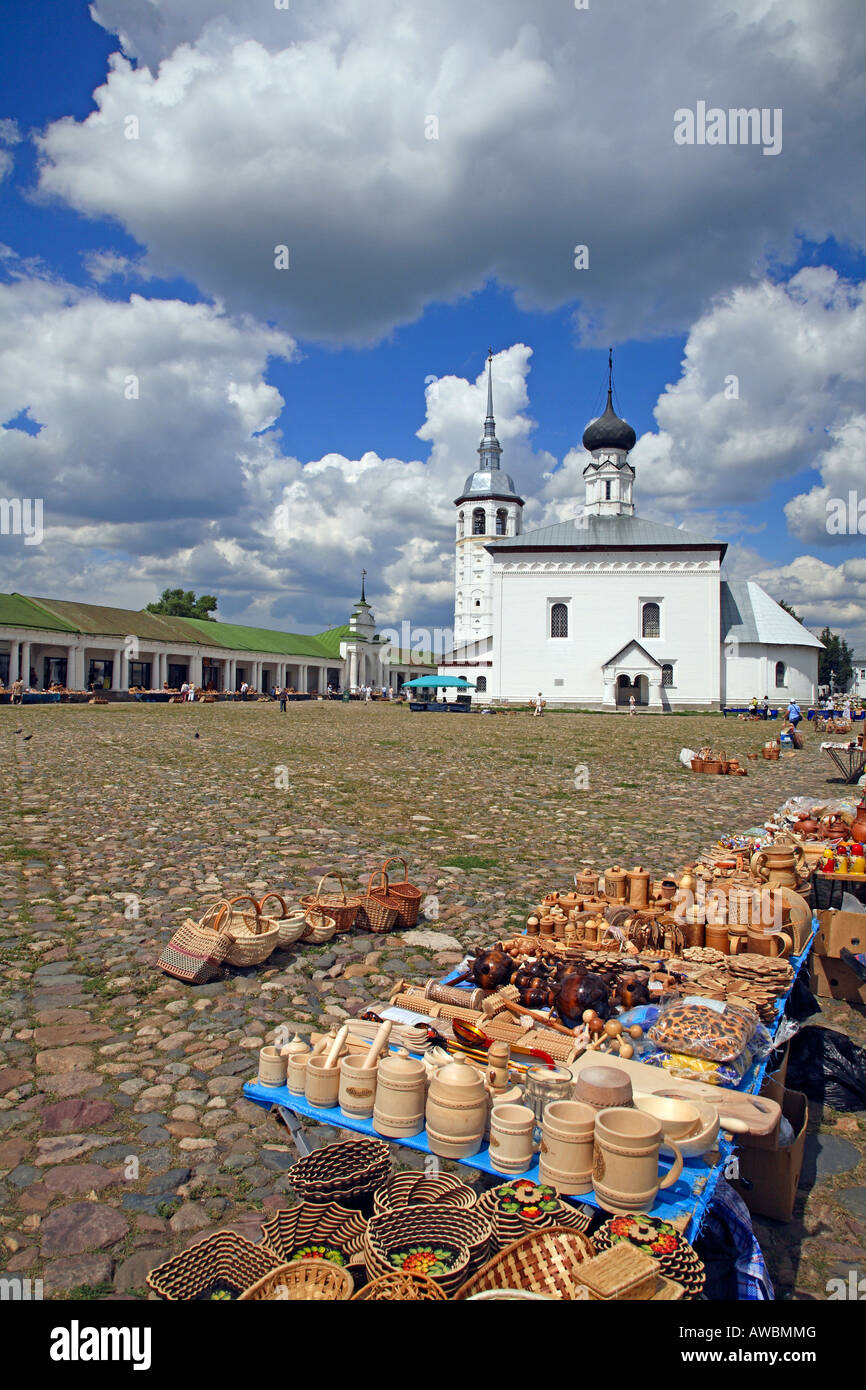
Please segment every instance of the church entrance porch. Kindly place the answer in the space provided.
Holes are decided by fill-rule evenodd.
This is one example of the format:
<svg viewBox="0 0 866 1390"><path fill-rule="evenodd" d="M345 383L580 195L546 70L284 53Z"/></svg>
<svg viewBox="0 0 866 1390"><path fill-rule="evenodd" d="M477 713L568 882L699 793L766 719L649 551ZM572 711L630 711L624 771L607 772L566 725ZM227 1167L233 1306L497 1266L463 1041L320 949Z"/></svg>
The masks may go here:
<svg viewBox="0 0 866 1390"><path fill-rule="evenodd" d="M631 698L633 695L637 706L645 706L649 704L649 683L646 675L638 675L633 681L627 674L621 674L617 677L616 686L616 705L629 707Z"/></svg>

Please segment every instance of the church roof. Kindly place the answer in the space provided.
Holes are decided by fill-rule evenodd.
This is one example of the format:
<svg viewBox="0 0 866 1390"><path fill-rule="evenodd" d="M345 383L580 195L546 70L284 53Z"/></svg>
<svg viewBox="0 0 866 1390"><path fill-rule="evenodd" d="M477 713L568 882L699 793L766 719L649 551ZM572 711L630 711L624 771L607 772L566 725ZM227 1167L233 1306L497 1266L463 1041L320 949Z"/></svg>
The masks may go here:
<svg viewBox="0 0 866 1390"><path fill-rule="evenodd" d="M721 582L721 637L723 642L755 643L767 645L793 645L823 648L823 643L801 623L789 614L756 582L734 580Z"/></svg>
<svg viewBox="0 0 866 1390"><path fill-rule="evenodd" d="M609 386L606 408L603 414L588 425L584 431L582 441L585 448L590 451L601 449L618 449L628 452L635 446L636 434L632 427L615 413L612 403L612 390Z"/></svg>
<svg viewBox="0 0 866 1390"><path fill-rule="evenodd" d="M727 548L726 544L706 537L700 537L676 527L647 520L636 516L614 515L590 515L558 523L512 537L499 538L486 547L493 553L541 550L635 548L645 549L698 548L718 549L723 556Z"/></svg>
<svg viewBox="0 0 866 1390"><path fill-rule="evenodd" d="M463 491L459 497L455 499L455 505L479 499L514 500L518 502L524 501L517 492L512 477L499 467L492 469L478 469L467 477Z"/></svg>

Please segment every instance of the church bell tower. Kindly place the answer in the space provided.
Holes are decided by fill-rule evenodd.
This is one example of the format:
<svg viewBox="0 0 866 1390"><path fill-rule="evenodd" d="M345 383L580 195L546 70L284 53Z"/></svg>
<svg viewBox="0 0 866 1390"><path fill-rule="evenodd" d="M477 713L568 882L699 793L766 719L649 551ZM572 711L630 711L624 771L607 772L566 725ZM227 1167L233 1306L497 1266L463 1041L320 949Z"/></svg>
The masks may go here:
<svg viewBox="0 0 866 1390"><path fill-rule="evenodd" d="M628 454L635 445L636 437L634 429L614 412L612 401L612 349L609 353L609 376L606 408L603 414L588 425L583 435L583 445L592 454L592 460L584 467L585 493L584 516L634 516L633 492L635 472L628 460Z"/></svg>

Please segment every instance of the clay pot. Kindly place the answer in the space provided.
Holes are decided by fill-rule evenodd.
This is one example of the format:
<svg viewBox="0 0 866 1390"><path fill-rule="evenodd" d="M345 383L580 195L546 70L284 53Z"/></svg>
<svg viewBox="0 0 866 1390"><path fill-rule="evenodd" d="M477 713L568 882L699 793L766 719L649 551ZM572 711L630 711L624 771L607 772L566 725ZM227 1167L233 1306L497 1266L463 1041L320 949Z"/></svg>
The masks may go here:
<svg viewBox="0 0 866 1390"><path fill-rule="evenodd" d="M752 857L750 863L750 870L755 879L772 887L778 886L796 888L801 878L806 872L806 862L802 847L793 837L780 835L772 845L756 852Z"/></svg>
<svg viewBox="0 0 866 1390"><path fill-rule="evenodd" d="M393 1138L409 1137L420 1133L424 1127L426 1070L423 1062L411 1057L404 1047L394 1053L385 1055L378 1063L376 1079L375 1107L373 1111L373 1124L377 1132Z"/></svg>
<svg viewBox="0 0 866 1390"><path fill-rule="evenodd" d="M850 837L855 843L862 844L866 841L866 796L856 807L856 817L850 831Z"/></svg>

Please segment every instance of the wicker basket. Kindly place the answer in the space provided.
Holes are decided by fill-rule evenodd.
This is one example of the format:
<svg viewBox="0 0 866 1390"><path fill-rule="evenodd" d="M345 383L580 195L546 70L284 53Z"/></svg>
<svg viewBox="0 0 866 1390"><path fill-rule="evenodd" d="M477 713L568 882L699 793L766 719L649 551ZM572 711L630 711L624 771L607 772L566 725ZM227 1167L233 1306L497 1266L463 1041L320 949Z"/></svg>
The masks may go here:
<svg viewBox="0 0 866 1390"><path fill-rule="evenodd" d="M335 931L341 933L350 931L362 905L362 900L360 896L347 897L341 874L335 869L322 875L315 893L301 896L300 903L306 909L323 913L334 918L336 924ZM326 878L336 878L340 884L340 893L322 893L322 885Z"/></svg>
<svg viewBox="0 0 866 1390"><path fill-rule="evenodd" d="M392 927L398 931L404 927L414 927L418 919L418 904L414 910L414 917L407 907L405 898L400 897L395 885L389 880L386 864L392 861L387 859L385 865L370 875L370 881L367 885L367 896L363 903L369 921L371 906L376 902L381 903L382 907L391 909L393 913ZM387 931L389 927L377 927L376 931ZM378 877L378 883L373 882Z"/></svg>
<svg viewBox="0 0 866 1390"><path fill-rule="evenodd" d="M333 916L308 908L305 912L305 928L299 940L304 943L320 945L331 939L336 931L336 922Z"/></svg>
<svg viewBox="0 0 866 1390"><path fill-rule="evenodd" d="M262 964L271 954L279 943L279 927L277 922L263 915L258 901L250 895L239 895L231 899L225 899L211 906L201 919L201 925L226 934L231 940L225 959L226 963L238 967L244 967ZM241 902L252 903L253 911L241 911L235 905Z"/></svg>
<svg viewBox="0 0 866 1390"><path fill-rule="evenodd" d="M354 1205L357 1200L367 1197L388 1178L391 1170L390 1149L382 1139L358 1139L327 1145L302 1158L289 1169L286 1176L294 1189L305 1201L319 1203L337 1202Z"/></svg>
<svg viewBox="0 0 866 1390"><path fill-rule="evenodd" d="M396 898L399 925L407 929L413 927L417 924L422 896L421 890L408 881L408 866L406 860L399 856L394 856L385 861L382 872L387 882L387 869L389 864L396 861L402 863L404 870L404 880L390 883L390 894L392 901Z"/></svg>
<svg viewBox="0 0 866 1390"><path fill-rule="evenodd" d="M294 1207L279 1210L262 1224L262 1244L285 1264L291 1264L298 1256L298 1252L312 1245L324 1247L343 1257L347 1265L362 1252L367 1220L357 1211L333 1202L321 1204L304 1201Z"/></svg>
<svg viewBox="0 0 866 1390"><path fill-rule="evenodd" d="M556 1209L551 1213L544 1213L533 1219L522 1217L519 1212L511 1213L503 1211L499 1205L498 1189L490 1189L478 1198L477 1207L490 1221L495 1244L501 1248L509 1245L530 1234L556 1226L585 1232L590 1224L591 1219L566 1202L556 1199Z"/></svg>
<svg viewBox="0 0 866 1390"><path fill-rule="evenodd" d="M658 1268L654 1259L627 1241L617 1243L585 1263L581 1273L581 1280L587 1287L591 1301L640 1301L650 1299L656 1291Z"/></svg>
<svg viewBox="0 0 866 1390"><path fill-rule="evenodd" d="M582 1232L558 1226L526 1236L509 1246L477 1272L457 1293L457 1300L464 1300L478 1293L493 1290L522 1290L567 1300L574 1299L576 1285L582 1285L582 1265L596 1253L591 1240Z"/></svg>
<svg viewBox="0 0 866 1390"><path fill-rule="evenodd" d="M437 1282L425 1275L401 1273L395 1271L370 1282L358 1292L353 1295L352 1301L447 1301L447 1296Z"/></svg>
<svg viewBox="0 0 866 1390"><path fill-rule="evenodd" d="M147 1286L161 1298L172 1301L201 1300L213 1286L222 1286L222 1290L238 1297L279 1266L280 1259L264 1246L254 1244L230 1229L216 1233L191 1246L149 1272L146 1278Z"/></svg>
<svg viewBox="0 0 866 1390"><path fill-rule="evenodd" d="M440 1242L464 1250L468 1259L464 1269L435 1276L438 1283L452 1295L488 1257L492 1235L490 1223L474 1210L465 1210L445 1205L428 1204L418 1208L410 1207L373 1217L368 1224L364 1240L364 1257L369 1277L375 1278L394 1272L389 1253L401 1247Z"/></svg>
<svg viewBox="0 0 866 1390"><path fill-rule="evenodd" d="M265 1276L240 1296L240 1301L347 1301L352 1297L354 1282L349 1271L325 1260L309 1259L283 1265Z"/></svg>
<svg viewBox="0 0 866 1390"><path fill-rule="evenodd" d="M371 896L373 879L377 876L375 871L370 877L367 893L363 901L357 921L360 928L382 934L390 931L398 920L398 905L389 905L387 897L387 880L385 880L386 895L384 898Z"/></svg>
<svg viewBox="0 0 866 1390"><path fill-rule="evenodd" d="M399 1210L433 1204L451 1206L467 1210L475 1206L477 1198L474 1190L447 1173L429 1176L416 1172L398 1172L373 1193L373 1209L376 1216Z"/></svg>
<svg viewBox="0 0 866 1390"><path fill-rule="evenodd" d="M156 966L167 974L188 984L204 984L220 976L232 943L227 933L219 932L188 919L177 930L161 950L156 961Z"/></svg>
<svg viewBox="0 0 866 1390"><path fill-rule="evenodd" d="M259 900L262 908L271 897L276 898L283 908L283 914L278 918L273 918L277 923L279 931L279 938L278 945L283 948L293 945L301 939L307 928L306 913L301 909L290 909L281 895L271 891Z"/></svg>

